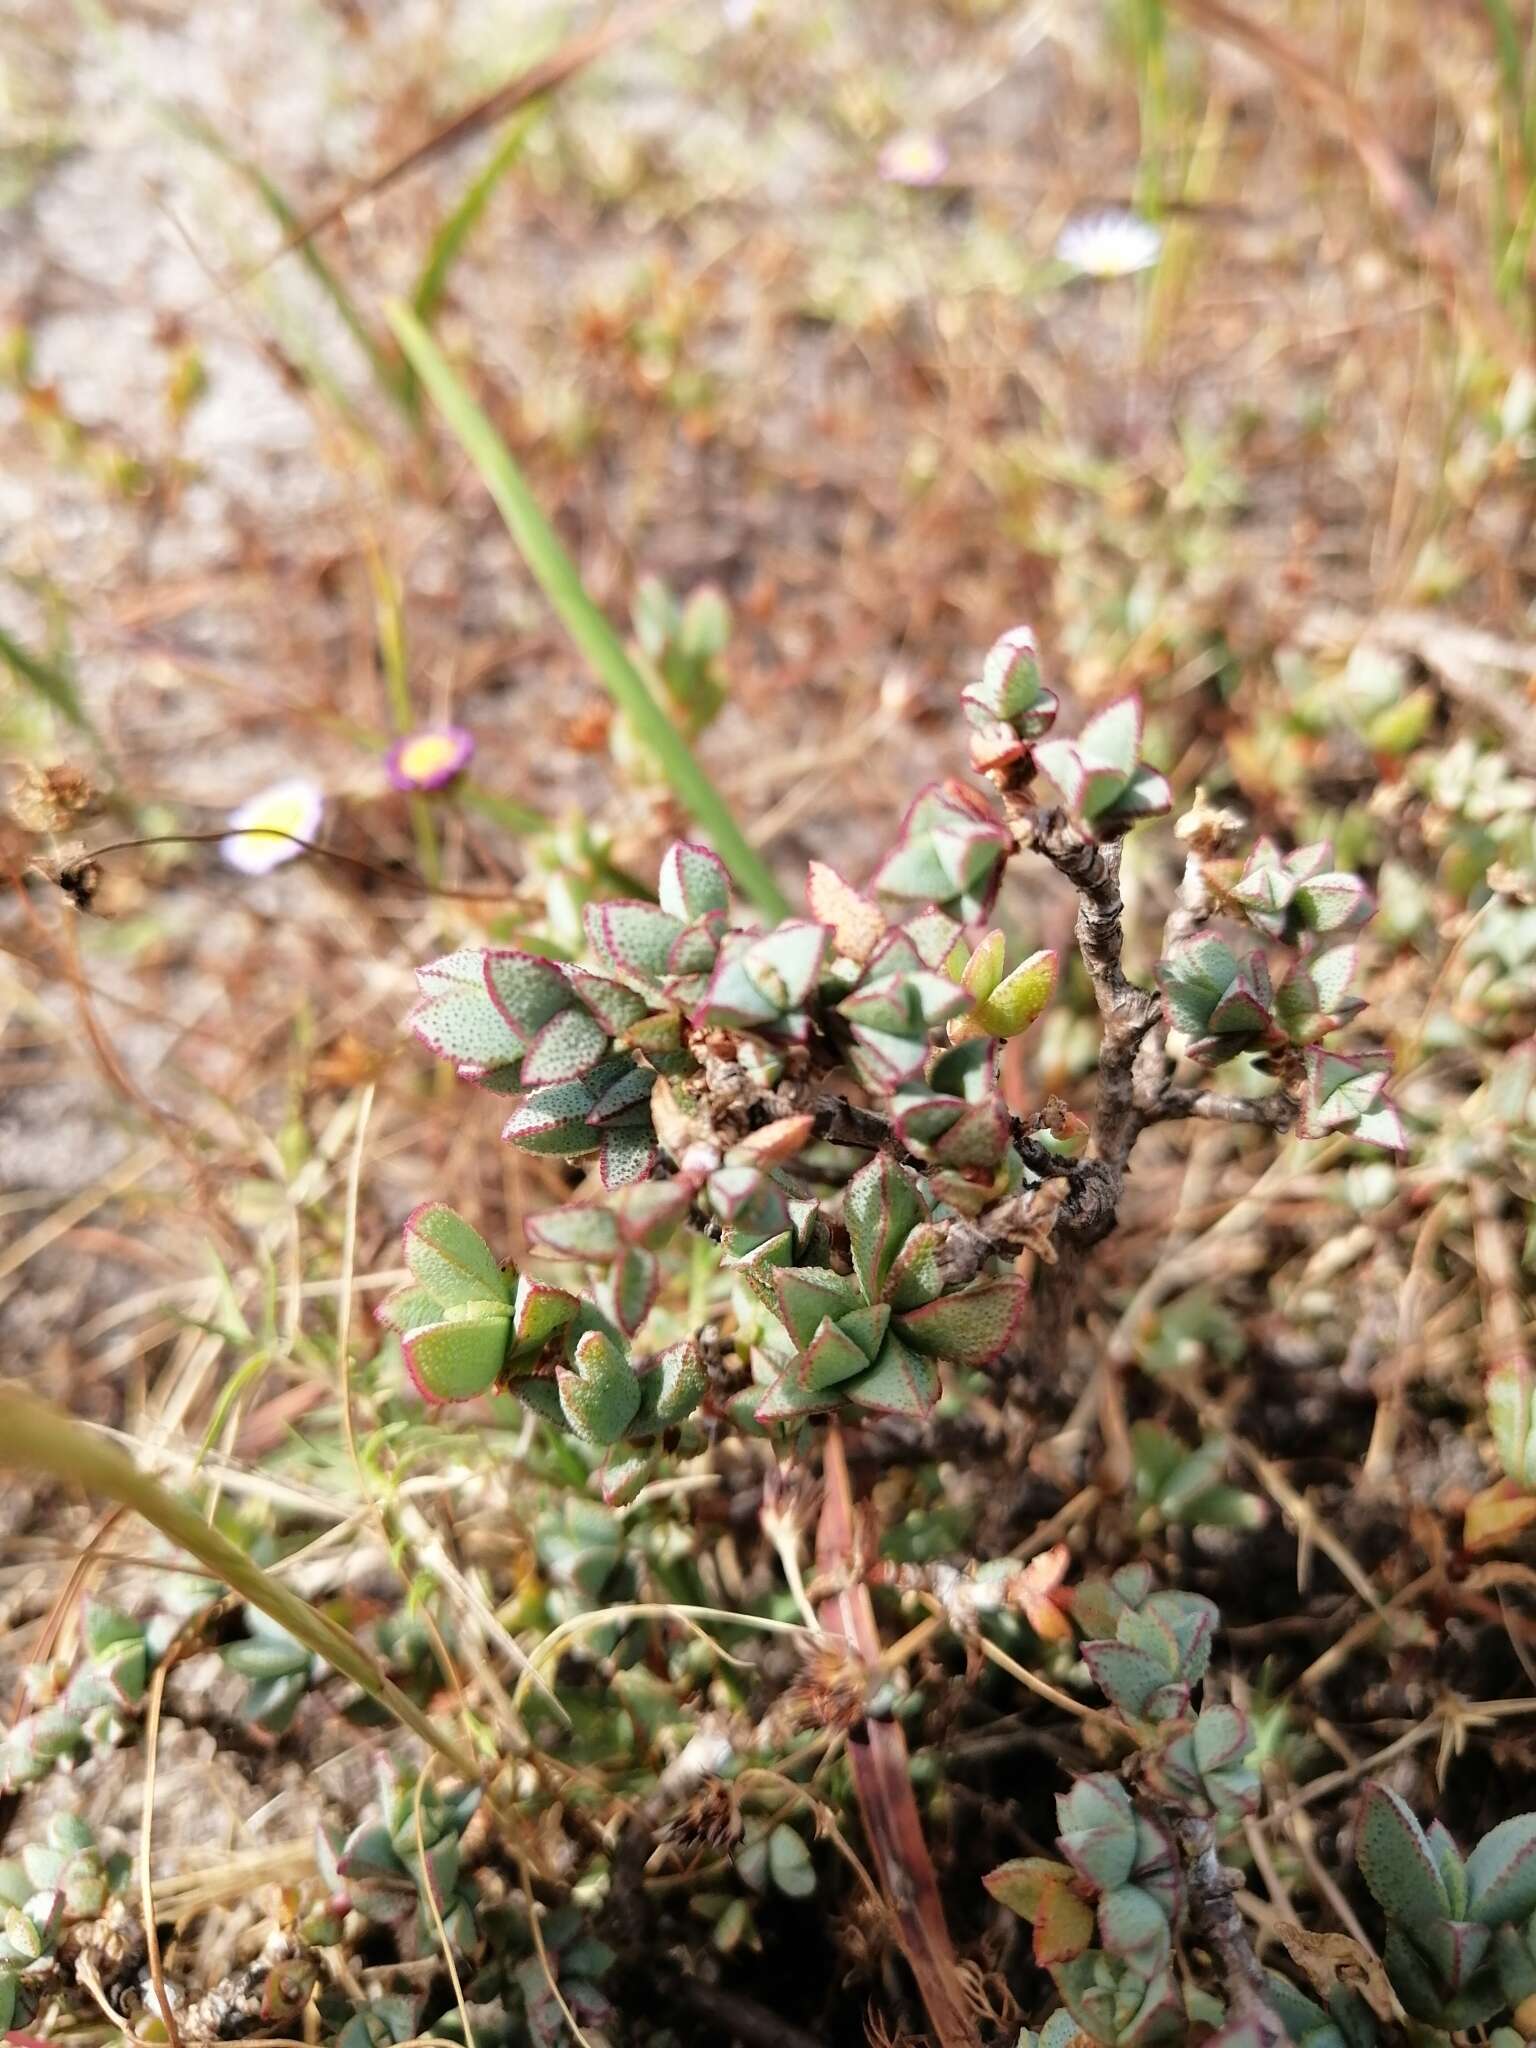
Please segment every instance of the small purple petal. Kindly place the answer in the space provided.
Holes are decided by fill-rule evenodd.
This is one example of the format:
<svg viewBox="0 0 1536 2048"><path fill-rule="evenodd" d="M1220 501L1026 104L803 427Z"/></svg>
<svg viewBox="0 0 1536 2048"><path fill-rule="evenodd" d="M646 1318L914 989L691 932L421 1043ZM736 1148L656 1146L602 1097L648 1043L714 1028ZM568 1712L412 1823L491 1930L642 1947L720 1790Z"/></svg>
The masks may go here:
<svg viewBox="0 0 1536 2048"><path fill-rule="evenodd" d="M393 788L405 792L424 792L442 789L466 768L475 750L475 739L466 729L455 726L422 728L402 736L390 749L385 762L386 772Z"/></svg>

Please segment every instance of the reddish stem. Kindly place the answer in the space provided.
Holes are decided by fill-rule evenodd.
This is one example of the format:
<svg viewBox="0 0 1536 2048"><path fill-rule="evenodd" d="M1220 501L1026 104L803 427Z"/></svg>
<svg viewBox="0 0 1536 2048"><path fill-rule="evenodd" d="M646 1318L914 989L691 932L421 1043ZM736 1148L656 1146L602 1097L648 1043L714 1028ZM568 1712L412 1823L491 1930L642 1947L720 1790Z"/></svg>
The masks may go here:
<svg viewBox="0 0 1536 2048"><path fill-rule="evenodd" d="M848 1751L858 1798L877 1873L939 2048L979 2048L979 2035L946 1923L939 1889L912 1789L906 1740L897 1721L869 1719L849 1737ZM819 1575L841 1587L821 1602L821 1625L851 1646L872 1671L879 1665L881 1646L869 1590L857 1573L859 1562L852 1491L840 1426L834 1421L829 1425L824 1454L825 1499L818 1527L816 1556Z"/></svg>

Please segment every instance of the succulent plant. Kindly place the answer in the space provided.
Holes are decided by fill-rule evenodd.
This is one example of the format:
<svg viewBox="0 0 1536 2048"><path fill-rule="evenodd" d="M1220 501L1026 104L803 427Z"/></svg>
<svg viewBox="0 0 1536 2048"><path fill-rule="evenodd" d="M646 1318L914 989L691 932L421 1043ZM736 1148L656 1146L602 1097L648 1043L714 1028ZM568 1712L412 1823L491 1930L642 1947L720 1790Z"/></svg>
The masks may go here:
<svg viewBox="0 0 1536 2048"><path fill-rule="evenodd" d="M1191 1451L1162 1424L1142 1420L1131 1427L1131 1447L1137 1497L1146 1505L1150 1519L1190 1527L1201 1526L1255 1528L1265 1520L1264 1504L1258 1497L1223 1482L1221 1477L1228 1455L1227 1445L1220 1438L1210 1438Z"/></svg>
<svg viewBox="0 0 1536 2048"><path fill-rule="evenodd" d="M809 921L790 921L765 934L727 933L721 942L708 986L692 1017L695 1026L745 1032L775 1043L803 1044L811 1029L808 1008L821 973L829 936L826 928Z"/></svg>
<svg viewBox="0 0 1536 2048"><path fill-rule="evenodd" d="M30 1708L0 1741L0 1791L38 1783L59 1767L73 1765L91 1752L120 1745L134 1728L155 1662L180 1625L177 1619L163 1616L144 1624L100 1602L87 1602L82 1625L83 1658L74 1670L36 1667L26 1676Z"/></svg>
<svg viewBox="0 0 1536 2048"><path fill-rule="evenodd" d="M400 2048L400 2044L415 2039L420 2031L421 1997L395 1993L381 1995L355 2009L335 2033L332 2048Z"/></svg>
<svg viewBox="0 0 1536 2048"><path fill-rule="evenodd" d="M425 1204L406 1221L403 1247L413 1280L381 1303L378 1318L399 1334L412 1378L421 1392L434 1402L471 1400L503 1382L539 1414L589 1443L610 1446L626 1435L643 1439L686 1418L704 1391L703 1365L691 1340L673 1346L637 1371L621 1329L594 1304L525 1274L512 1281L477 1232L443 1204ZM558 1223L567 1226L560 1254L623 1266L623 1275L608 1292L635 1328L643 1318L653 1292L651 1267L624 1264L633 1246L622 1244L615 1212L588 1206L543 1217L546 1249ZM654 1195L662 1205L676 1199L671 1190L663 1186L625 1191L633 1203Z"/></svg>
<svg viewBox="0 0 1536 2048"><path fill-rule="evenodd" d="M325 1674L325 1665L277 1623L257 1609L246 1608L247 1637L222 1648L221 1657L226 1666L250 1682L241 1708L243 1718L270 1734L281 1734L291 1725L302 1699Z"/></svg>
<svg viewBox="0 0 1536 2048"><path fill-rule="evenodd" d="M636 638L664 689L677 722L691 738L704 729L724 703L725 690L718 664L731 635L731 612L725 597L714 584L699 585L682 604L660 578L648 575L638 584L632 613Z"/></svg>
<svg viewBox="0 0 1536 2048"><path fill-rule="evenodd" d="M1057 695L1042 684L1036 636L1026 624L1009 629L995 641L985 657L980 679L962 690L961 701L972 728L984 734L997 724L1008 727L1017 741L1027 743L1041 739L1048 731L1059 709Z"/></svg>
<svg viewBox="0 0 1536 2048"><path fill-rule="evenodd" d="M939 968L931 949L921 951L912 930L899 926L890 932L868 963L858 985L837 1004L837 1013L849 1030L854 1070L875 1089L889 1092L921 1073L939 1028L970 1009L967 992ZM958 939L958 926L947 927ZM948 933L938 934L941 946Z"/></svg>
<svg viewBox="0 0 1536 2048"><path fill-rule="evenodd" d="M1505 1475L1519 1487L1536 1490L1536 1373L1523 1358L1497 1364L1486 1380L1486 1401L1489 1426Z"/></svg>
<svg viewBox="0 0 1536 2048"><path fill-rule="evenodd" d="M583 1003L567 975L555 963L513 948L482 948L457 951L417 969L420 994L406 1022L431 1051L454 1062L461 1078L493 1082L505 1092L573 1080L597 1066L612 1050L612 1034L596 1014Z"/></svg>
<svg viewBox="0 0 1536 2048"><path fill-rule="evenodd" d="M1304 1055L1306 1082L1303 1113L1297 1129L1305 1137L1323 1137L1337 1132L1400 1154L1407 1151L1407 1138L1400 1112L1385 1091L1391 1060L1384 1052L1347 1055L1319 1046L1308 1047Z"/></svg>
<svg viewBox="0 0 1536 2048"><path fill-rule="evenodd" d="M1273 1023L1291 1044L1302 1046L1314 1044L1347 1023L1365 1007L1363 1000L1350 993L1350 984L1358 968L1358 950L1347 942L1309 953L1292 964L1274 993Z"/></svg>
<svg viewBox="0 0 1536 2048"><path fill-rule="evenodd" d="M1184 1035L1187 1055L1201 1064L1213 1067L1239 1054L1261 1048L1275 1036L1275 997L1267 963L1260 951L1239 959L1216 931L1203 929L1171 944L1157 969L1168 1026Z"/></svg>
<svg viewBox="0 0 1536 2048"><path fill-rule="evenodd" d="M1011 971L1006 971L1005 934L996 929L985 936L973 950L961 974L962 986L974 1005L969 1013L951 1022L948 1036L953 1044L976 1038L1002 1041L1021 1035L1038 1019L1054 993L1059 971L1059 955L1052 949L1042 949L1029 956Z"/></svg>
<svg viewBox="0 0 1536 2048"><path fill-rule="evenodd" d="M436 1947L438 1919L458 1954L471 1955L478 1946L477 1891L463 1863L463 1839L480 1801L479 1786L448 1793L429 1782L419 1787L410 1771L381 1774L378 1815L348 1832L322 1827L315 1838L320 1876L333 1898L365 1919L393 1926L414 1941L417 1954Z"/></svg>
<svg viewBox="0 0 1536 2048"><path fill-rule="evenodd" d="M1128 1606L1119 1614L1113 1639L1090 1639L1082 1644L1083 1657L1097 1685L1130 1721L1156 1723L1176 1720L1187 1712L1192 1690L1206 1674L1218 1613L1213 1603L1200 1595L1170 1590L1151 1593L1136 1606Z"/></svg>
<svg viewBox="0 0 1536 2048"><path fill-rule="evenodd" d="M1134 1965L1101 1950L1090 1950L1061 1967L1055 1977L1057 1989L1075 2025L1105 2048L1142 2048L1181 2035L1186 2027L1185 2011L1170 1967L1166 1963L1148 1977Z"/></svg>
<svg viewBox="0 0 1536 2048"><path fill-rule="evenodd" d="M1272 1970L1264 1973L1265 1998L1298 2048L1376 2048L1381 2038L1381 2027L1359 1990L1340 1981L1331 1990L1326 2009Z"/></svg>
<svg viewBox="0 0 1536 2048"><path fill-rule="evenodd" d="M1102 840L1118 837L1138 822L1170 810L1173 797L1166 779L1139 759L1143 724L1141 701L1134 694L1108 706L1088 722L1076 739L1046 739L1034 748L1034 763L1061 791L1071 816L1093 837Z"/></svg>
<svg viewBox="0 0 1536 2048"><path fill-rule="evenodd" d="M1024 1313L1024 1282L1012 1274L982 1279L946 1293L937 1255L940 1241L915 1175L887 1155L878 1155L847 1185L843 1214L852 1250L853 1272L799 1265L771 1268L773 1298L763 1297L788 1334L794 1352L754 1411L761 1424L781 1423L847 1403L879 1413L921 1415L932 1406L938 1388L938 1362L980 1366L1005 1348Z"/></svg>
<svg viewBox="0 0 1536 2048"><path fill-rule="evenodd" d="M904 1084L893 1097L896 1133L907 1152L936 1168L993 1176L1009 1150L1013 1124L996 1084L996 1053L991 1041L975 1037L935 1054L928 1063L924 1077Z"/></svg>
<svg viewBox="0 0 1536 2048"><path fill-rule="evenodd" d="M1148 1761L1147 1778L1161 1796L1188 1813L1232 1822L1256 1810L1260 1780L1248 1760L1253 1747L1253 1732L1246 1715L1230 1704L1207 1704L1192 1721L1170 1727Z"/></svg>

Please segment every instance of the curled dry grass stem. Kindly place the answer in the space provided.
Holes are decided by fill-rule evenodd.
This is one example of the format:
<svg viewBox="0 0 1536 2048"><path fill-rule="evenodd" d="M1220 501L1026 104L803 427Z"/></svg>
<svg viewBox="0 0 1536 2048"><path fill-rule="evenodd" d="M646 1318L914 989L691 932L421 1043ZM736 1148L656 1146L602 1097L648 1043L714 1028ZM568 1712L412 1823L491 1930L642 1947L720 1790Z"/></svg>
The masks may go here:
<svg viewBox="0 0 1536 2048"><path fill-rule="evenodd" d="M350 1633L283 1584L100 1434L17 1387L0 1385L0 1466L97 1493L138 1514L319 1657L349 1679L452 1766L468 1782L477 1782L482 1774L474 1757L448 1736L392 1682Z"/></svg>
<svg viewBox="0 0 1536 2048"><path fill-rule="evenodd" d="M671 1618L684 1622L726 1662L741 1664L697 1623L707 1620L768 1633L808 1637L812 1632L801 1622L785 1622L772 1617L733 1612L709 1606L648 1602L616 1604L570 1618L546 1635L534 1649L513 1693L513 1705L520 1710L526 1689L565 1646L587 1632L611 1623L651 1618Z"/></svg>

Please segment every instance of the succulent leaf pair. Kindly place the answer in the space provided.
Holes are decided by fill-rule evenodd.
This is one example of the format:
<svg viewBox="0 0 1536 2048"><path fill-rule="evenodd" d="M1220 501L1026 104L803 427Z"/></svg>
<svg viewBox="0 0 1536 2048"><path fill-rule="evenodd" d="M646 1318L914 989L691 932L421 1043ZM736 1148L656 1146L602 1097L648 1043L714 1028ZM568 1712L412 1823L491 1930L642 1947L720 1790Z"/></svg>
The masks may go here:
<svg viewBox="0 0 1536 2048"><path fill-rule="evenodd" d="M1040 652L1028 627L1011 627L988 648L978 681L961 690L961 701L974 734L970 757L976 769L999 768L1028 755L1033 739L1045 739L1059 710L1058 695L1040 680Z"/></svg>
<svg viewBox="0 0 1536 2048"><path fill-rule="evenodd" d="M412 1280L381 1304L378 1318L400 1335L412 1379L430 1401L462 1401L484 1395L505 1377L526 1405L588 1442L609 1446L627 1435L645 1437L686 1418L704 1392L703 1365L691 1340L674 1346L637 1373L619 1329L593 1305L524 1273L513 1283L479 1234L445 1205L432 1203L415 1210L404 1228L404 1249ZM646 1249L622 1241L619 1216L603 1208L578 1207L540 1219L548 1231L566 1225L565 1256L579 1243L579 1256L589 1260ZM649 1302L649 1272L641 1266L637 1298L625 1291L626 1310L638 1325ZM665 1186L656 1188L657 1207L675 1198ZM636 1187L626 1194L636 1204L653 1192ZM624 1278L614 1292L631 1286Z"/></svg>
<svg viewBox="0 0 1536 2048"><path fill-rule="evenodd" d="M111 1899L126 1890L131 1876L131 1860L120 1852L104 1857L91 1827L78 1815L65 1811L52 1816L43 1842L25 1844L18 1857L0 1860L0 2036L27 2025L54 1987L59 1942L69 1927L103 1915Z"/></svg>
<svg viewBox="0 0 1536 2048"><path fill-rule="evenodd" d="M1096 1928L1101 1948L1151 1979L1167 1961L1183 1901L1177 1853L1167 1828L1151 1814L1136 1807L1119 1780L1104 1772L1078 1779L1069 1792L1056 1798L1062 1863L1048 1858L1022 1858L998 1867L986 1877L987 1888L1008 1907L1033 1922L1035 1961L1054 1971L1092 1948Z"/></svg>
<svg viewBox="0 0 1536 2048"><path fill-rule="evenodd" d="M316 1837L317 1864L330 1893L364 1918L402 1928L413 1922L418 1951L426 1954L435 1943L438 1918L457 1952L470 1955L478 1945L477 1891L463 1864L463 1836L479 1804L479 1786L448 1794L429 1782L418 1791L413 1777L403 1773L382 1782L380 1817L346 1832L320 1827Z"/></svg>
<svg viewBox="0 0 1536 2048"><path fill-rule="evenodd" d="M896 1134L908 1152L933 1166L965 1173L994 1174L1009 1150L1013 1122L996 1085L996 1055L991 1041L975 1037L937 1053L928 1063L925 1078L907 1083L893 1097Z"/></svg>
<svg viewBox="0 0 1536 2048"><path fill-rule="evenodd" d="M1363 926L1376 908L1370 890L1358 876L1333 869L1333 845L1325 840L1284 854L1274 841L1264 836L1254 845L1236 881L1224 893L1226 900L1267 937L1293 945L1324 935L1336 935Z"/></svg>
<svg viewBox="0 0 1536 2048"><path fill-rule="evenodd" d="M876 872L873 884L876 893L900 902L937 906L967 924L985 915L995 897L1005 863L1014 848L1012 835L975 791L956 781L932 784L919 793L903 819L895 843Z"/></svg>

